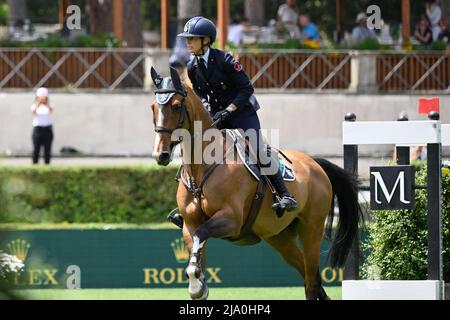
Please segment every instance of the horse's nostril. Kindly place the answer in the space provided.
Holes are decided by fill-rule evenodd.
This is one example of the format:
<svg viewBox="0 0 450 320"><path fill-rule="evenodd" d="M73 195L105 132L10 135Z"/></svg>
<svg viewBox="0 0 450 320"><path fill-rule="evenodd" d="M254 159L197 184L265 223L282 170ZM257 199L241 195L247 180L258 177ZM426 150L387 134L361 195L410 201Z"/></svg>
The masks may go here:
<svg viewBox="0 0 450 320"><path fill-rule="evenodd" d="M159 157L159 161L164 163L169 161L170 159L170 153L166 152L162 152Z"/></svg>

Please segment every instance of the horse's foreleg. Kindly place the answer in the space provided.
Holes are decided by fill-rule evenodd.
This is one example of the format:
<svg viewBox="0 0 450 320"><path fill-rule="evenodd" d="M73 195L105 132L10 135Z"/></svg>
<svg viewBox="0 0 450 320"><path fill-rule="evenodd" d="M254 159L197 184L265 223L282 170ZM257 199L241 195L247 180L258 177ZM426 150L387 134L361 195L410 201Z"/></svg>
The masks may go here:
<svg viewBox="0 0 450 320"><path fill-rule="evenodd" d="M203 224L197 228L192 237L192 247L189 264L186 270L186 273L189 279L189 292L192 299L199 299L203 300L207 298L208 294L208 286L207 288L204 278L206 240L211 237L219 238L230 237L239 235L240 229L240 222L232 219L231 210L224 210L219 211Z"/></svg>

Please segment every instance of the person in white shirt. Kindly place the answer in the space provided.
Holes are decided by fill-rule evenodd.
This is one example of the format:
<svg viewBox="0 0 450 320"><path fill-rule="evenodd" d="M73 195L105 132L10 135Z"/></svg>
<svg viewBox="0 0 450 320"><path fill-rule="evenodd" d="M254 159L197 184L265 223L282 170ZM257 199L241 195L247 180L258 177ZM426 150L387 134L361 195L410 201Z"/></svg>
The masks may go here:
<svg viewBox="0 0 450 320"><path fill-rule="evenodd" d="M299 11L295 0L286 0L286 3L281 5L277 11L277 15L278 27L280 27L280 25L288 30L291 38L300 38L301 35L298 26L299 15Z"/></svg>
<svg viewBox="0 0 450 320"><path fill-rule="evenodd" d="M375 38L375 34L373 30L369 29L367 25L367 17L365 13L362 12L357 15L356 22L358 25L353 29L352 34L352 39L354 43L358 43L367 38Z"/></svg>
<svg viewBox="0 0 450 320"><path fill-rule="evenodd" d="M441 31L439 24L442 17L442 11L437 0L425 0L426 9L426 13L430 22L431 26L430 27L432 32L433 40L437 40Z"/></svg>
<svg viewBox="0 0 450 320"><path fill-rule="evenodd" d="M50 164L51 156L51 147L53 139L53 132L51 115L53 108L49 104L49 95L48 88L41 88L37 89L35 101L31 107L31 110L33 114L33 128L32 137L33 147L34 147L32 156L33 164L37 164L39 161L39 156L41 147L44 147L44 156L45 164Z"/></svg>
<svg viewBox="0 0 450 320"><path fill-rule="evenodd" d="M228 41L232 43L237 46L241 46L244 34L245 33L250 31L250 27L249 20L245 17L241 19L236 19L233 24L229 25L228 30Z"/></svg>

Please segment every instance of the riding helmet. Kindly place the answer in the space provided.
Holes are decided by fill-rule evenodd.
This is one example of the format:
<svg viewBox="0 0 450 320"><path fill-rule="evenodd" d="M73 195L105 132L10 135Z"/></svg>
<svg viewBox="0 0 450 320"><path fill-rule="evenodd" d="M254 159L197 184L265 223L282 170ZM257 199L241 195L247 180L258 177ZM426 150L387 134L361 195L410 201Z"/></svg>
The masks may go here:
<svg viewBox="0 0 450 320"><path fill-rule="evenodd" d="M190 37L209 37L211 41L211 44L215 42L216 38L217 32L216 28L213 22L208 19L201 16L197 16L199 17L194 17L189 20L185 25L183 33L178 34L178 36L187 38Z"/></svg>

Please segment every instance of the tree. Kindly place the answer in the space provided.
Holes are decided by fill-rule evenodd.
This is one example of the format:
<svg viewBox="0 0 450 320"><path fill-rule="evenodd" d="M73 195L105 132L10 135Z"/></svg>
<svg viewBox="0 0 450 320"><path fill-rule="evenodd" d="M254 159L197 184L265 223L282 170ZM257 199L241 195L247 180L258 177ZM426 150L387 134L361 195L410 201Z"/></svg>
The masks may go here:
<svg viewBox="0 0 450 320"><path fill-rule="evenodd" d="M112 32L113 28L113 20L112 16L113 8L113 0L105 0L101 1L97 0L87 0L86 6L86 10L89 16L89 30L92 35L100 35Z"/></svg>
<svg viewBox="0 0 450 320"><path fill-rule="evenodd" d="M196 16L201 15L202 1L200 0L178 0L178 17L180 20L184 19L188 19L193 17Z"/></svg>
<svg viewBox="0 0 450 320"><path fill-rule="evenodd" d="M266 24L265 21L265 1L263 0L245 0L245 16L248 18L251 25L263 26Z"/></svg>
<svg viewBox="0 0 450 320"><path fill-rule="evenodd" d="M449 17L450 15L450 0L441 0L442 14L443 17Z"/></svg>
<svg viewBox="0 0 450 320"><path fill-rule="evenodd" d="M177 11L177 18L176 23L175 32L170 32L169 37L169 46L175 43L177 34L183 32L184 26L189 19L193 17L198 16L202 14L202 0L178 0Z"/></svg>
<svg viewBox="0 0 450 320"><path fill-rule="evenodd" d="M26 0L8 0L7 3L8 3L9 11L9 25L12 26L17 26L23 23L27 17L27 9Z"/></svg>
<svg viewBox="0 0 450 320"><path fill-rule="evenodd" d="M123 2L123 31L124 39L127 43L127 46L133 48L142 48L143 44L143 38L142 34L143 30L143 21L140 9L141 9L141 0L128 0Z"/></svg>

